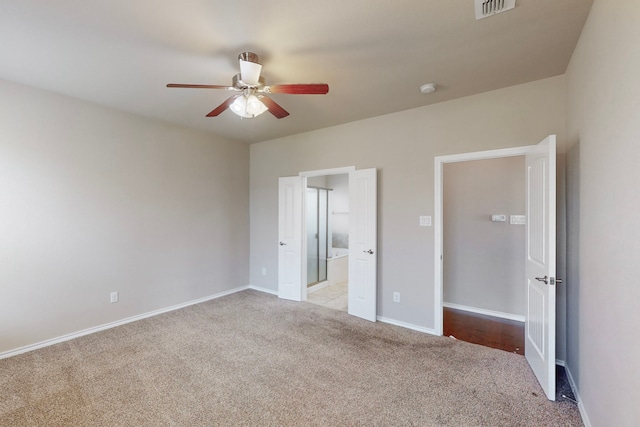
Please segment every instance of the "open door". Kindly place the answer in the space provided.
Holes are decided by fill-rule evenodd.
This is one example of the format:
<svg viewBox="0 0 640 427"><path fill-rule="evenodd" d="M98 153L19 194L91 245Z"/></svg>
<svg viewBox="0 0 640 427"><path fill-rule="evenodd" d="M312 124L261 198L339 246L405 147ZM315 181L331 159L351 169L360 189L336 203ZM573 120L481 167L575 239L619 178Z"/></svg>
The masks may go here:
<svg viewBox="0 0 640 427"><path fill-rule="evenodd" d="M525 356L549 400L555 400L555 368L556 288L555 270L556 220L556 136L551 135L530 150L526 155L527 209L527 231L526 236L527 254L526 265L527 297L527 311L525 327Z"/></svg>
<svg viewBox="0 0 640 427"><path fill-rule="evenodd" d="M303 198L303 177L296 176L279 178L279 223L278 232L279 236L278 269L278 297L291 300L302 301L303 282L302 271L302 236L303 228L302 224L303 214L302 204Z"/></svg>
<svg viewBox="0 0 640 427"><path fill-rule="evenodd" d="M377 192L376 169L366 169L349 172L350 211L349 218L349 260L348 313L355 316L371 321L376 321L377 301Z"/></svg>

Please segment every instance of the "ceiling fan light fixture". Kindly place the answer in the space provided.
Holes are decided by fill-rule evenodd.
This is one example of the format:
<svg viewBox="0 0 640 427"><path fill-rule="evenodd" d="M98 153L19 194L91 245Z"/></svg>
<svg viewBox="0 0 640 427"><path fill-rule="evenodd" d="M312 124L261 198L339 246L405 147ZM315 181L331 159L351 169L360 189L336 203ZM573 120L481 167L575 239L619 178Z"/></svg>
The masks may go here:
<svg viewBox="0 0 640 427"><path fill-rule="evenodd" d="M245 94L237 97L233 103L229 107L235 114L243 118L253 118L258 116L262 114L267 111L267 107L262 103L258 97L252 94Z"/></svg>
<svg viewBox="0 0 640 427"><path fill-rule="evenodd" d="M166 87L176 88L221 89L233 91L240 94L232 95L206 115L206 117L217 117L229 108L233 113L243 118L253 118L268 111L279 120L290 115L288 112L266 94L272 93L301 95L316 94L326 94L329 90L328 84L324 83L304 84L290 84L266 85L264 78L260 76L262 66L257 55L251 52L243 52L238 57L240 68L240 73L233 76L232 86L192 84L181 84L169 83Z"/></svg>

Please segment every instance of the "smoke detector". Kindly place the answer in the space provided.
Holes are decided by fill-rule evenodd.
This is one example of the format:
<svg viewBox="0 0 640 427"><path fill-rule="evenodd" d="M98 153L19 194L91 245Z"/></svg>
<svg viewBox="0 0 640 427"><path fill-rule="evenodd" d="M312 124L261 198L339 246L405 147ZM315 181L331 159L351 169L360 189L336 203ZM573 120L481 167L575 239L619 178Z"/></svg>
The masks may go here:
<svg viewBox="0 0 640 427"><path fill-rule="evenodd" d="M426 94L434 92L436 90L437 86L435 83L426 83L428 84L423 84L420 88L421 93Z"/></svg>
<svg viewBox="0 0 640 427"><path fill-rule="evenodd" d="M516 0L475 0L475 4L476 20L478 20L492 16L496 14L504 12L515 8Z"/></svg>

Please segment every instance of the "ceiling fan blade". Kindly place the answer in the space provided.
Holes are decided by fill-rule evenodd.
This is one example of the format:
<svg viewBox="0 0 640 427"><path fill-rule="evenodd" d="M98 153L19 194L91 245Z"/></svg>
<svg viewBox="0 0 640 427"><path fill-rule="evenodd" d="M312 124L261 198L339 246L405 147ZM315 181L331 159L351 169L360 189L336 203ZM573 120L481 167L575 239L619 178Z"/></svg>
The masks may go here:
<svg viewBox="0 0 640 427"><path fill-rule="evenodd" d="M258 98L259 98L262 103L266 106L270 113L274 115L278 119L284 118L290 114L285 110L278 104L269 97L261 94Z"/></svg>
<svg viewBox="0 0 640 427"><path fill-rule="evenodd" d="M185 88L208 89L222 89L227 90L238 91L240 90L236 88L231 86L219 85L211 85L189 84L167 84L168 89L169 88Z"/></svg>
<svg viewBox="0 0 640 427"><path fill-rule="evenodd" d="M275 85L270 85L266 86L261 90L265 93L299 94L324 94L328 93L329 89L328 84L279 84Z"/></svg>
<svg viewBox="0 0 640 427"><path fill-rule="evenodd" d="M235 95L230 97L217 107L205 116L208 117L215 117L222 113L223 112L234 102L237 97L242 95Z"/></svg>

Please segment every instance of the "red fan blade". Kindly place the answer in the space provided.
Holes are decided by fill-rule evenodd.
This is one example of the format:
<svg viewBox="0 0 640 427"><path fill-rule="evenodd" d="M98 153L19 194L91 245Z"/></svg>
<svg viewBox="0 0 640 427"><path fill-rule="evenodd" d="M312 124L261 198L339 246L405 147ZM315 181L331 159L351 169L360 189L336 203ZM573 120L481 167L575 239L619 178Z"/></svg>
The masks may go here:
<svg viewBox="0 0 640 427"><path fill-rule="evenodd" d="M285 110L278 104L269 97L264 95L258 97L262 103L267 107L270 113L274 115L278 119L284 118L290 114Z"/></svg>
<svg viewBox="0 0 640 427"><path fill-rule="evenodd" d="M217 107L209 113L208 112L207 117L215 117L217 116L227 109L235 100L240 95L236 95L230 97Z"/></svg>
<svg viewBox="0 0 640 427"><path fill-rule="evenodd" d="M280 84L276 85L271 85L263 87L263 92L268 93L297 94L324 94L328 93L329 89L328 84Z"/></svg>
<svg viewBox="0 0 640 427"><path fill-rule="evenodd" d="M236 88L231 86L217 85L210 85L188 84L167 84L168 89L169 88L185 88L208 89L220 89L238 91L240 90Z"/></svg>

